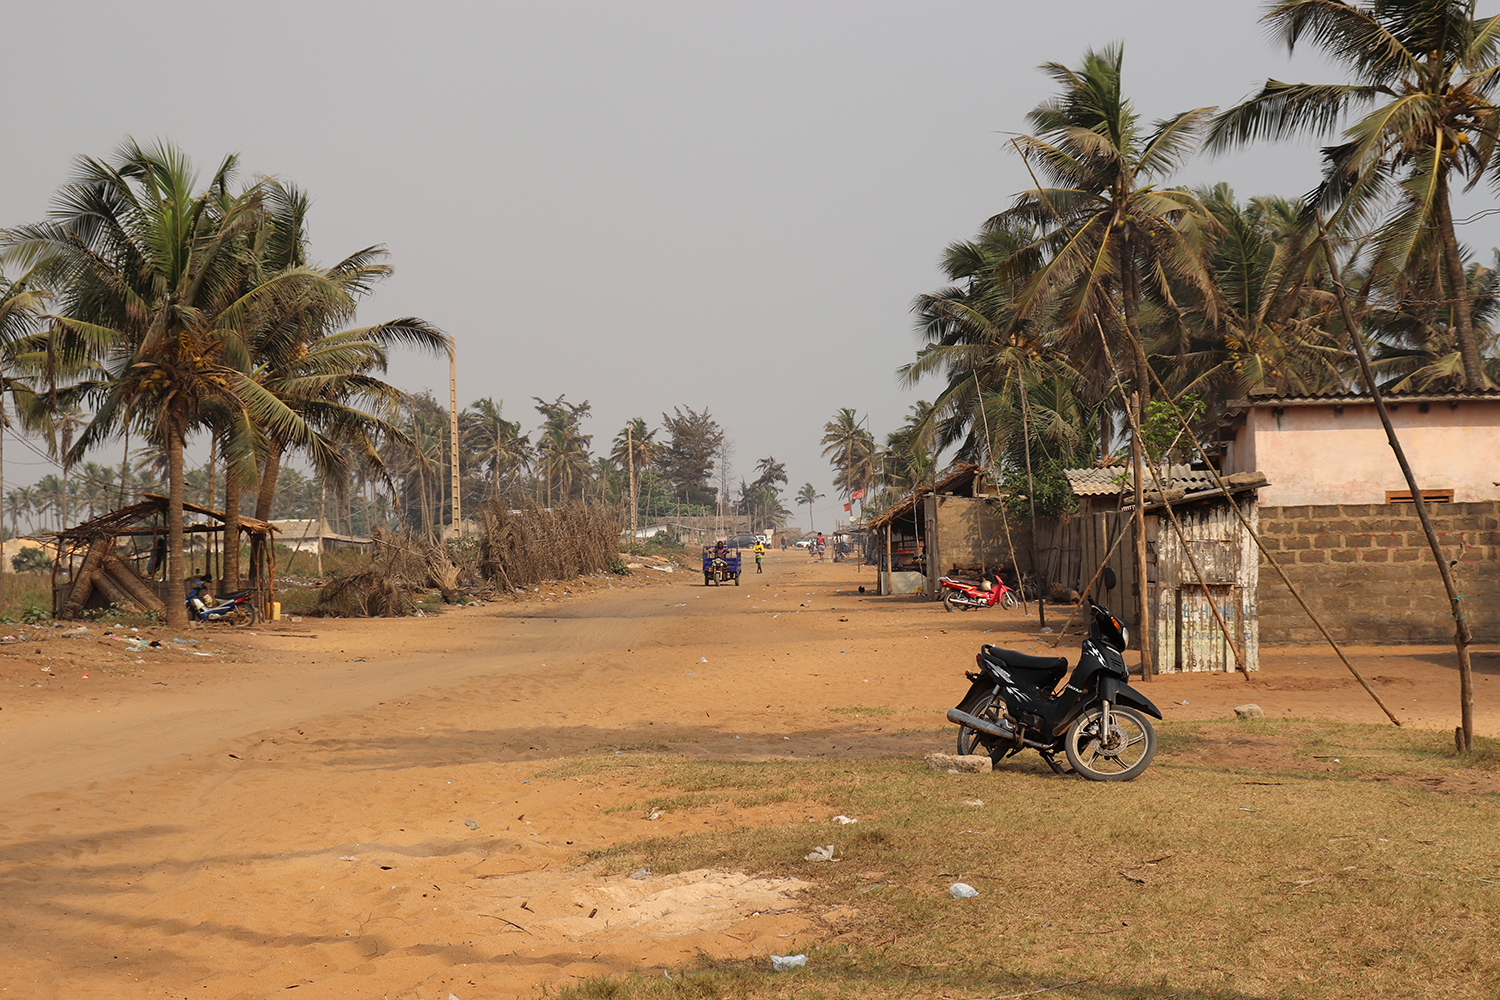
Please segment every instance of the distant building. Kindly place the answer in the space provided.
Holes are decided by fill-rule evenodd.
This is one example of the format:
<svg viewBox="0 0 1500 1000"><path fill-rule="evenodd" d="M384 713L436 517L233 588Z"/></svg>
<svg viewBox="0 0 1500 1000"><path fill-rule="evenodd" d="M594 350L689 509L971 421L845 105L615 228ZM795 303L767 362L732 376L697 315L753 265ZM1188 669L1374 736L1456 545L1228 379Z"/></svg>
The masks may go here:
<svg viewBox="0 0 1500 1000"><path fill-rule="evenodd" d="M1260 493L1262 506L1411 503L1410 489L1388 444L1372 398L1365 393L1319 395L1253 395L1232 405L1219 431L1217 449L1223 473L1262 471L1271 484ZM1430 501L1460 503L1500 500L1500 391L1385 394L1387 411L1423 494Z"/></svg>

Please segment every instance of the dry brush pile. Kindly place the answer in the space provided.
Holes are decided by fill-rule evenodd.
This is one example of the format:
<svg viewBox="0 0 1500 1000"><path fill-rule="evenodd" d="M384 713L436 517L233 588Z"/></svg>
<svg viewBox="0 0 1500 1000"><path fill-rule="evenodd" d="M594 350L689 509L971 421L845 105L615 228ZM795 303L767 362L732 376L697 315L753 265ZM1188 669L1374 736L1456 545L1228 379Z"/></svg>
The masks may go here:
<svg viewBox="0 0 1500 1000"><path fill-rule="evenodd" d="M480 535L478 547L462 542L446 545L427 539L375 531L372 558L356 571L336 575L319 591L318 610L323 614L351 617L390 617L410 615L417 610L424 591L438 590L447 604L462 601L466 596L485 597L544 581L569 579L605 570L618 558L619 514L613 507L570 501L547 508L531 505L515 511L493 503L480 510Z"/></svg>
<svg viewBox="0 0 1500 1000"><path fill-rule="evenodd" d="M484 580L509 591L541 581L569 579L607 569L618 557L619 513L615 507L567 500L548 509L531 504L515 511L497 503L487 504L481 511L481 533L478 569Z"/></svg>
<svg viewBox="0 0 1500 1000"><path fill-rule="evenodd" d="M354 617L388 617L409 615L418 609L419 591L435 589L440 591L445 602L456 602L465 594L482 594L490 589L479 580L473 566L467 566L447 548L427 539L392 534L378 529L373 534L374 545L370 561L359 570L334 576L321 590L318 601L319 610L326 614Z"/></svg>

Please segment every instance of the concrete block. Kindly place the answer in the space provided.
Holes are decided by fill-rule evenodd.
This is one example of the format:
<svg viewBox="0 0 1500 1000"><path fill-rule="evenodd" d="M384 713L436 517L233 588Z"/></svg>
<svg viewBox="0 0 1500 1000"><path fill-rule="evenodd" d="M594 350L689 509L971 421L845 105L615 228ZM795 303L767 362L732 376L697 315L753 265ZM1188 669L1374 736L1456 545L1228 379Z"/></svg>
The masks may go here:
<svg viewBox="0 0 1500 1000"><path fill-rule="evenodd" d="M1298 564L1324 563L1328 562L1328 552L1324 550L1315 548L1298 552L1296 556Z"/></svg>
<svg viewBox="0 0 1500 1000"><path fill-rule="evenodd" d="M993 767L991 757L981 755L952 755L941 753L930 753L926 755L925 760L930 769L943 772L954 771L961 773L979 773L992 771Z"/></svg>

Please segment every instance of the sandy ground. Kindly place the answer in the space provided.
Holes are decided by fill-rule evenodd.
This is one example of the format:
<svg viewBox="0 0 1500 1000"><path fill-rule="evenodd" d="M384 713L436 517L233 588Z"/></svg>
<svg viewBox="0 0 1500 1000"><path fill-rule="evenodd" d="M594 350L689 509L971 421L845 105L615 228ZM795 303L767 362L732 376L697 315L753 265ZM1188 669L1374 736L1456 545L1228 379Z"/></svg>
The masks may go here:
<svg viewBox="0 0 1500 1000"><path fill-rule="evenodd" d="M772 811L693 816L622 809L650 798L650 774L614 787L548 773L576 755L660 750L707 759L906 757L952 748L942 713L960 698L979 642L1041 652L1049 637L1019 610L947 614L938 603L860 594L872 571L776 552L738 587L704 588L700 574L652 572L540 588L527 599L462 608L424 619L284 622L250 631L208 625L187 632L16 628L0 644L0 998L263 997L296 987L298 997L525 997L584 976L673 967L703 952L737 957L787 953L836 936L846 913L815 913L799 905L796 884L708 870L665 877L578 863L585 851L644 837L790 821ZM1265 647L1257 676L1169 675L1140 686L1169 719L1218 718L1252 700L1270 715L1382 723L1385 717L1327 649ZM1406 725L1450 731L1457 721L1457 681L1451 647L1352 648L1349 653ZM1485 646L1475 654L1478 732L1500 737L1500 654Z"/></svg>

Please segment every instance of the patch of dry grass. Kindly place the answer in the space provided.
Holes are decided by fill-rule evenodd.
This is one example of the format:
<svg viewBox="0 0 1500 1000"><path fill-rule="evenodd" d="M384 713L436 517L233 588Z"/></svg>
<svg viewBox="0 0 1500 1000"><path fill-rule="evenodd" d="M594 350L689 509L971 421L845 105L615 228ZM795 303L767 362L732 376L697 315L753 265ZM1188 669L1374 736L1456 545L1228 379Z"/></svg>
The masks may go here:
<svg viewBox="0 0 1500 1000"><path fill-rule="evenodd" d="M767 962L701 964L674 977L592 981L562 994L565 998L802 997L1001 997L1049 988L1048 997L1092 998L1412 997L1489 996L1500 978L1493 928L1500 924L1500 750L1492 740L1459 757L1444 734L1281 721L1166 724L1157 762L1139 781L1117 785L1053 777L1034 754L1012 759L991 775L938 774L913 761L712 763L653 757L640 807L702 812L780 802L775 825L629 844L598 855L613 867L647 866L658 873L712 867L811 879L810 913L845 905L860 912L854 930L810 954L805 970L772 975ZM638 782L643 758L588 757L556 772L607 774L629 765ZM803 862L812 845L835 843L838 864ZM954 900L946 889L959 880L981 889L976 899ZM859 818L855 826L830 822L839 813Z"/></svg>

